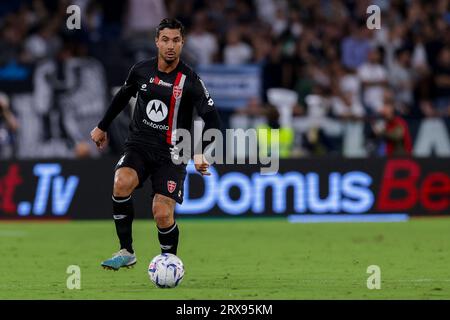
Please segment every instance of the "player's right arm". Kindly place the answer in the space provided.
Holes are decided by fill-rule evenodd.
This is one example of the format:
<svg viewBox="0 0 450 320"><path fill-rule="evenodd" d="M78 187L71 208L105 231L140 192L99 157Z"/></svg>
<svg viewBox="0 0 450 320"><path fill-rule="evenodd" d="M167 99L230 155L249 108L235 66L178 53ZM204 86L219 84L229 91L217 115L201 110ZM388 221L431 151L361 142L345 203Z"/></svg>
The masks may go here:
<svg viewBox="0 0 450 320"><path fill-rule="evenodd" d="M128 104L131 97L135 96L138 90L136 70L137 64L132 67L124 84L120 89L115 95L109 107L101 121L98 124L91 132L91 139L96 143L97 147L101 149L106 145L107 141L107 131L111 123L116 117Z"/></svg>

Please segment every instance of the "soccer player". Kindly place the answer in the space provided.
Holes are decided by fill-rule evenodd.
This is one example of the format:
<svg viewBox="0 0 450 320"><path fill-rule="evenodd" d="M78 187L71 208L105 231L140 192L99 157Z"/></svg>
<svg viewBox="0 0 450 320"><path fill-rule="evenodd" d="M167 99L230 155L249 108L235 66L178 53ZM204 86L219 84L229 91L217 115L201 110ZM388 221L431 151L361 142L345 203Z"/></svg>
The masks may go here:
<svg viewBox="0 0 450 320"><path fill-rule="evenodd" d="M198 114L205 122L204 130L220 128L220 120L213 101L199 76L179 58L185 41L184 27L177 19L163 19L158 27L155 40L158 51L157 57L139 62L132 67L124 84L114 97L104 117L92 131L90 136L99 148L104 148L107 142L107 130L112 121L125 107L132 96L138 96L129 134L122 156L116 166L112 199L114 220L118 237L120 241L120 250L101 264L104 268L115 270L135 264L137 260L132 245L132 225L134 214L132 199L132 192L143 184L150 175L154 194L152 207L153 215L157 226L161 252L177 254L179 231L174 215L176 202L181 204L183 200L183 186L186 173L186 165L172 161L177 129L191 130L194 113ZM208 171L209 164L202 152L193 156L196 169L201 175L211 175ZM208 146L203 145L202 151Z"/></svg>

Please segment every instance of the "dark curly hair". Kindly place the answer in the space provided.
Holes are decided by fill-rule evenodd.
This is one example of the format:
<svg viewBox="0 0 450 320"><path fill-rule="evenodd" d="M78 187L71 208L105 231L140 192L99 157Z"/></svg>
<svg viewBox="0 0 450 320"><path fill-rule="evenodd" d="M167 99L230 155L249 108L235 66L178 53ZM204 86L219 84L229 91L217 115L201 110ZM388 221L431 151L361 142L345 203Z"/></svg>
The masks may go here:
<svg viewBox="0 0 450 320"><path fill-rule="evenodd" d="M184 26L179 20L175 19L166 18L162 20L156 29L156 37L159 38L160 32L162 30L166 28L173 29L179 29L182 37L184 38L185 34L185 30Z"/></svg>

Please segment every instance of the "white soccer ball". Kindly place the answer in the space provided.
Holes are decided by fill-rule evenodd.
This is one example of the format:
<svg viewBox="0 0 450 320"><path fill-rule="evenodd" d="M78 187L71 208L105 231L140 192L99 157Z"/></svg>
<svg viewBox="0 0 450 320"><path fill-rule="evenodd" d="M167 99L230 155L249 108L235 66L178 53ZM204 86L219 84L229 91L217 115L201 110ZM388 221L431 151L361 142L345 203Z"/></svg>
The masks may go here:
<svg viewBox="0 0 450 320"><path fill-rule="evenodd" d="M148 267L148 272L150 279L157 287L162 288L173 288L179 285L183 279L184 273L184 266L182 262L176 255L168 253L164 253L157 256L153 258Z"/></svg>

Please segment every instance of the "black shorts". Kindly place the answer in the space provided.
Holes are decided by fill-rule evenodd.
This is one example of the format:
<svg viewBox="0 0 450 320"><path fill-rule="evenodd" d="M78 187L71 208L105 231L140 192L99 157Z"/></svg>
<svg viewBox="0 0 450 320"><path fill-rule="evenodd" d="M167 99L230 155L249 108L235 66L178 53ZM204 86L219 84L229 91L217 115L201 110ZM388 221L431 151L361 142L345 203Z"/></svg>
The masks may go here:
<svg viewBox="0 0 450 320"><path fill-rule="evenodd" d="M171 159L167 159L159 156L156 153L152 155L141 152L135 148L126 148L116 166L115 170L124 167L128 167L134 169L137 173L139 184L136 188L141 188L149 176L151 176L152 188L153 192L152 196L158 193L173 199L180 204L183 202L184 190L184 182L186 175L186 166L182 164L178 165L174 164Z"/></svg>

